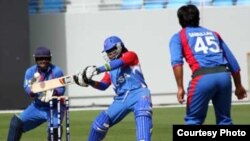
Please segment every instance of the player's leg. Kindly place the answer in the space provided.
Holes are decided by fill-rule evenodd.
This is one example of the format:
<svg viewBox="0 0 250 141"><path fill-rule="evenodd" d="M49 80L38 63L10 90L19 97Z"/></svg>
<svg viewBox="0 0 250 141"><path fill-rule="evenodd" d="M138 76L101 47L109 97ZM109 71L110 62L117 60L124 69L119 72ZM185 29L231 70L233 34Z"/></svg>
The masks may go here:
<svg viewBox="0 0 250 141"><path fill-rule="evenodd" d="M145 89L139 93L144 93L144 94L139 96L138 99L138 100L134 107L134 113L136 124L136 131L137 141L151 141L152 127L153 129L152 118L152 105L150 95L149 96L149 91ZM145 93L148 93L148 94L145 95ZM131 95L133 95L132 92Z"/></svg>
<svg viewBox="0 0 250 141"><path fill-rule="evenodd" d="M22 133L25 132L29 131L35 128L40 125L46 121L46 118L43 117L46 116L45 112L42 111L32 103L19 115L21 116L14 116L11 121L9 133L8 137L8 141L19 141L21 137L21 133L20 133L22 130Z"/></svg>
<svg viewBox="0 0 250 141"><path fill-rule="evenodd" d="M90 132L88 141L101 141L106 135L110 127L111 127L120 121L128 114L130 110L125 106L127 106L124 102L122 97L116 97L112 104L109 107L104 113L104 111L100 113L98 117L96 118L92 124L91 130Z"/></svg>
<svg viewBox="0 0 250 141"><path fill-rule="evenodd" d="M100 113L96 118L92 124L91 130L89 136L88 141L99 141L103 140L106 135L107 131L108 132L110 121L110 119L107 113L103 111L103 112Z"/></svg>
<svg viewBox="0 0 250 141"><path fill-rule="evenodd" d="M199 125L203 124L204 120L205 120L210 100L216 91L216 85L214 82L214 78L210 76L211 74L208 75L198 76L192 79L189 84L187 92L187 105L186 110L185 123L188 125Z"/></svg>
<svg viewBox="0 0 250 141"><path fill-rule="evenodd" d="M21 118L16 115L14 115L11 120L10 124L9 129L7 140L8 141L19 141L21 138L23 131L22 126L23 128L23 124Z"/></svg>
<svg viewBox="0 0 250 141"><path fill-rule="evenodd" d="M231 125L232 123L232 121L230 113L231 109L232 91L231 77L230 74L226 73L219 73L221 74L217 76L217 80L218 82L217 87L219 88L217 93L216 94L213 98L212 100L214 107L216 118L216 124L221 125Z"/></svg>

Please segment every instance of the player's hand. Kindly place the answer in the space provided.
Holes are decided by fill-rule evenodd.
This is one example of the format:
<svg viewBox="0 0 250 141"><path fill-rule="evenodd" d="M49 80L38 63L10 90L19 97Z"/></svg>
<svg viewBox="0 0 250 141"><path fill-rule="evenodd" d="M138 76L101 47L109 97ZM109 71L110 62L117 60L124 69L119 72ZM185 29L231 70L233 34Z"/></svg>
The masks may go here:
<svg viewBox="0 0 250 141"><path fill-rule="evenodd" d="M99 71L96 66L88 66L84 69L83 74L84 79L89 80L91 80L93 76L99 74Z"/></svg>
<svg viewBox="0 0 250 141"><path fill-rule="evenodd" d="M245 88L242 86L238 87L236 87L235 94L238 99L239 100L240 100L247 97L247 94Z"/></svg>
<svg viewBox="0 0 250 141"><path fill-rule="evenodd" d="M35 73L34 74L33 78L28 81L28 86L30 87L35 83L39 81L41 77L40 75L41 74L37 72Z"/></svg>
<svg viewBox="0 0 250 141"><path fill-rule="evenodd" d="M183 88L179 88L177 94L177 99L180 104L183 104L185 101L184 97L185 95L185 90Z"/></svg>
<svg viewBox="0 0 250 141"><path fill-rule="evenodd" d="M39 99L43 102L44 102L48 103L52 98L54 90L48 90L44 92L42 92L42 93L39 97Z"/></svg>
<svg viewBox="0 0 250 141"><path fill-rule="evenodd" d="M78 85L84 87L88 87L88 85L83 78L83 74L81 72L77 73L77 74L73 76L74 82Z"/></svg>
<svg viewBox="0 0 250 141"><path fill-rule="evenodd" d="M83 81L87 84L89 84L93 81L92 78L93 76L99 74L99 71L96 66L88 66L83 70L82 77Z"/></svg>
<svg viewBox="0 0 250 141"><path fill-rule="evenodd" d="M54 90L53 89L51 90L47 90L45 96L45 101L43 102L47 102L46 103L50 101L52 98Z"/></svg>

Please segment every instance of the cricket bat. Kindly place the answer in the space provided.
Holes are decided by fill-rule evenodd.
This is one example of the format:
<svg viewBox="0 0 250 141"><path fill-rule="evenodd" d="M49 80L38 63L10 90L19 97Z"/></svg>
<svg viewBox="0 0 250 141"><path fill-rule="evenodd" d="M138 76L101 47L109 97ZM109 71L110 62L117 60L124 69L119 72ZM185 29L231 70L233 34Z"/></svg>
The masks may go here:
<svg viewBox="0 0 250 141"><path fill-rule="evenodd" d="M48 90L53 89L64 86L70 85L75 83L73 78L74 74L70 75L64 76L61 77L49 80L35 83L31 85L31 91L34 93L42 92Z"/></svg>

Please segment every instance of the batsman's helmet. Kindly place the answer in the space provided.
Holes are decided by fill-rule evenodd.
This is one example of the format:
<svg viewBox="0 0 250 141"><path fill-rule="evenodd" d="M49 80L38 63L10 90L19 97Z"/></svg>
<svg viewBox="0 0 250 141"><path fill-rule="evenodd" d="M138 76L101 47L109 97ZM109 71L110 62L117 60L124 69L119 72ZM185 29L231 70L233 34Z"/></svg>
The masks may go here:
<svg viewBox="0 0 250 141"><path fill-rule="evenodd" d="M106 39L104 42L104 48L102 52L106 52L108 57L108 60L112 60L118 58L121 54L124 49L126 49L123 42L119 37L115 36L111 36L107 38ZM106 58L105 60L107 60Z"/></svg>
<svg viewBox="0 0 250 141"><path fill-rule="evenodd" d="M107 38L104 42L104 50L101 52L107 52L109 50L113 49L115 47L119 46L124 47L124 45L122 41L119 37L115 36L111 36Z"/></svg>
<svg viewBox="0 0 250 141"><path fill-rule="evenodd" d="M50 58L52 56L50 50L48 48L41 46L42 47L38 47L35 51L33 55L35 58L40 57L46 57Z"/></svg>

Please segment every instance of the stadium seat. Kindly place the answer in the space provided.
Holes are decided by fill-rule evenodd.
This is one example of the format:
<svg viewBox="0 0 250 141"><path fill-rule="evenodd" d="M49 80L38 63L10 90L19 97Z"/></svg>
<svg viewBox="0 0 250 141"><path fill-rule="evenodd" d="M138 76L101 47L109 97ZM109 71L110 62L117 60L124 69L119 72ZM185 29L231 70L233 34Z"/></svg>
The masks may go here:
<svg viewBox="0 0 250 141"><path fill-rule="evenodd" d="M168 0L144 0L144 8L147 9L160 9L165 8Z"/></svg>
<svg viewBox="0 0 250 141"><path fill-rule="evenodd" d="M236 5L247 5L245 6L250 5L250 0L237 0L236 3Z"/></svg>
<svg viewBox="0 0 250 141"><path fill-rule="evenodd" d="M30 14L34 14L38 12L39 8L39 5L38 0L29 0L28 6L29 12Z"/></svg>
<svg viewBox="0 0 250 141"><path fill-rule="evenodd" d="M43 0L43 1L42 5L43 4L41 8L41 11L39 11L43 13L50 12L61 12L65 11L65 4L64 0Z"/></svg>
<svg viewBox="0 0 250 141"><path fill-rule="evenodd" d="M233 6L233 0L214 0L212 3L213 6Z"/></svg>
<svg viewBox="0 0 250 141"><path fill-rule="evenodd" d="M210 6L213 0L191 0L191 4L193 4L197 6Z"/></svg>
<svg viewBox="0 0 250 141"><path fill-rule="evenodd" d="M179 8L180 6L185 5L190 3L190 0L168 0L167 8Z"/></svg>
<svg viewBox="0 0 250 141"><path fill-rule="evenodd" d="M141 9L143 5L143 0L123 0L122 3L122 9L126 10L127 9Z"/></svg>

